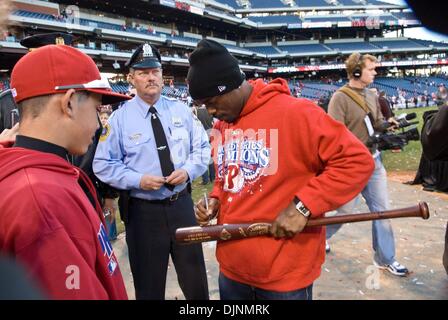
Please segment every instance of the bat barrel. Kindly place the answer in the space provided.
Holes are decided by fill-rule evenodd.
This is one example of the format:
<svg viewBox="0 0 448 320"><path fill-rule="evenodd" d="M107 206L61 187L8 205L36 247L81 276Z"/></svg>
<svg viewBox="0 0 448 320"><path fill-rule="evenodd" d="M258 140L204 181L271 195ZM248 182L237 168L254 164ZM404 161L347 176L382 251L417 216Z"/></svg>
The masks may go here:
<svg viewBox="0 0 448 320"><path fill-rule="evenodd" d="M259 222L248 224L229 224L201 227L180 228L176 230L176 241L186 244L193 243L198 243L217 240L234 240L259 236L270 236L270 231L271 223L267 222ZM320 226L338 224L376 220L409 217L420 217L424 219L428 219L430 215L428 205L424 202L420 202L417 206L385 211L354 214L350 214L338 216L310 219L305 227Z"/></svg>

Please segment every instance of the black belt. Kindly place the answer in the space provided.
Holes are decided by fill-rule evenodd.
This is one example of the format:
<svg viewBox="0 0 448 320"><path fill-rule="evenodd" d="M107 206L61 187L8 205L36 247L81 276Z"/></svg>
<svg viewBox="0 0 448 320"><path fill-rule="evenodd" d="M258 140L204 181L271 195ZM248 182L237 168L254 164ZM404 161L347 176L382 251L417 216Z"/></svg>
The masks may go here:
<svg viewBox="0 0 448 320"><path fill-rule="evenodd" d="M185 188L181 191L176 193L171 196L164 199L156 200L149 200L131 197L132 200L141 201L142 201L153 204L162 204L167 205L171 204L177 200L181 197L189 193L187 189L189 188Z"/></svg>

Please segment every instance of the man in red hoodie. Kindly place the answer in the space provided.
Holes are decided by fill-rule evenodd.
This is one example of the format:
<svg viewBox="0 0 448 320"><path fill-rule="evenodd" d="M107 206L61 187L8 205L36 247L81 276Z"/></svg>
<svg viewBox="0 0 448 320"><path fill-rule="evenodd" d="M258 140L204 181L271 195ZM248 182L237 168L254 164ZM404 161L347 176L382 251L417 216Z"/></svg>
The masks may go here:
<svg viewBox="0 0 448 320"><path fill-rule="evenodd" d="M195 206L198 223L205 224L214 216L218 214L218 223L248 223L258 221L274 221L271 231L274 237L262 237L217 243L217 256L220 266L219 286L221 299L312 299L312 283L318 278L325 256L325 228L319 227L305 229L308 219L321 216L326 212L335 209L355 197L367 182L373 169L373 161L366 147L361 143L341 124L327 116L323 110L308 100L292 98L286 80L276 79L267 84L261 80L246 81L239 68L237 60L229 54L226 48L212 40L202 40L189 58L190 67L187 79L191 96L200 105L204 103L209 113L220 120L215 126L213 137L213 149L217 175L214 187L209 197L207 210L202 200Z"/></svg>
<svg viewBox="0 0 448 320"><path fill-rule="evenodd" d="M20 124L15 143L2 142L0 150L0 252L10 255L23 264L33 279L40 287L46 297L54 299L128 299L115 255L107 237L100 205L96 199L94 186L86 175L67 161L69 155L80 155L85 153L98 126L97 109L100 105L124 101L129 97L113 93L106 79L102 80L98 69L92 59L77 49L63 45L48 45L28 53L18 61L12 72L11 83L20 114Z"/></svg>

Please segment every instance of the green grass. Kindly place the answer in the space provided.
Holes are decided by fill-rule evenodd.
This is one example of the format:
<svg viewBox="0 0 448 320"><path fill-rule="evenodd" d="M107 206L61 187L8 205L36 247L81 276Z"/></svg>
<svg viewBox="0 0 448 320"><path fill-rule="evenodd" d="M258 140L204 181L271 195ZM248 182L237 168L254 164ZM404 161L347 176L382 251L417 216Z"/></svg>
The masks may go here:
<svg viewBox="0 0 448 320"><path fill-rule="evenodd" d="M204 185L201 184L202 180L203 179L199 178L195 180L192 185L192 198L194 203L195 203L202 197L204 197L204 193L208 194L212 190L213 184L211 183Z"/></svg>
<svg viewBox="0 0 448 320"><path fill-rule="evenodd" d="M116 217L116 223L117 231L117 235L125 231L125 226L123 222L121 221L119 211L117 208Z"/></svg>
<svg viewBox="0 0 448 320"><path fill-rule="evenodd" d="M410 141L409 144L404 147L404 150L398 153L392 153L391 151L387 151L383 152L383 162L385 167L387 171L417 171L419 164L422 150L420 141ZM396 116L403 113L410 113L414 112L417 114L417 118L411 121L419 121L418 128L419 132L421 133L423 122L422 116L425 111L432 110L436 110L438 107L427 107L423 108L401 109L395 112Z"/></svg>

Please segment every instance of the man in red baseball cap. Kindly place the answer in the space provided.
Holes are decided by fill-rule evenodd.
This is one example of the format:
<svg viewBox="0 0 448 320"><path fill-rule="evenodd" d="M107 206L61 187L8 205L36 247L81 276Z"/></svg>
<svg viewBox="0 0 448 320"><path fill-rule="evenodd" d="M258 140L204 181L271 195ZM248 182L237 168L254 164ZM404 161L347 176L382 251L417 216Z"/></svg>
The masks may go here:
<svg viewBox="0 0 448 320"><path fill-rule="evenodd" d="M107 237L100 205L96 199L94 186L84 172L73 166L67 161L70 156L85 153L98 126L97 109L100 105L119 102L130 98L112 91L107 80L102 80L98 69L93 60L77 49L63 45L46 45L27 54L19 60L12 71L11 84L20 115L20 125L15 144L3 142L0 146L0 242L0 250L22 262L47 297L57 299L126 299L127 295L115 255Z"/></svg>

